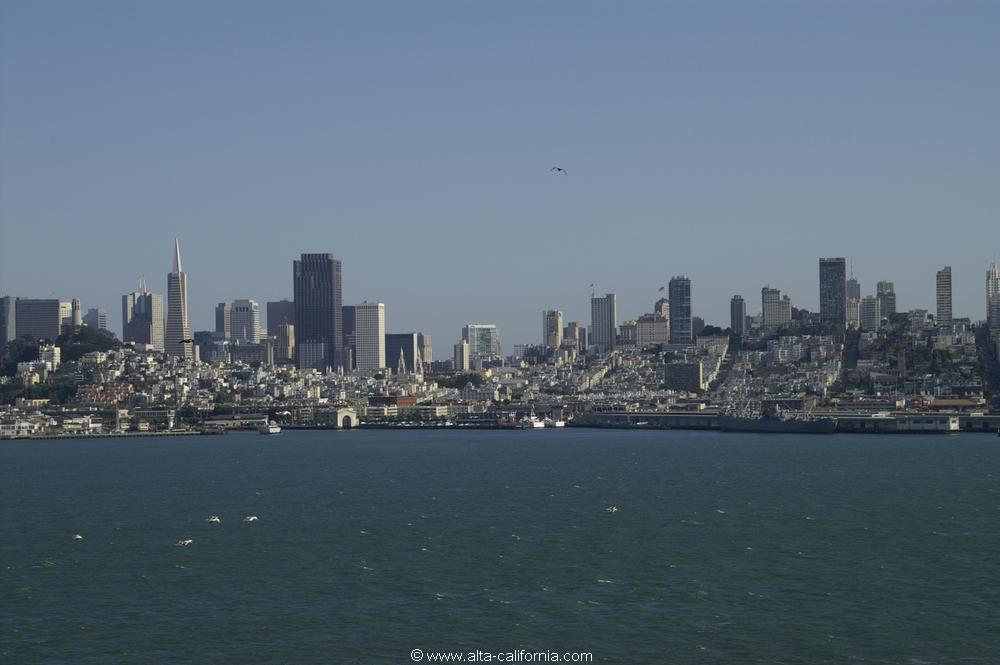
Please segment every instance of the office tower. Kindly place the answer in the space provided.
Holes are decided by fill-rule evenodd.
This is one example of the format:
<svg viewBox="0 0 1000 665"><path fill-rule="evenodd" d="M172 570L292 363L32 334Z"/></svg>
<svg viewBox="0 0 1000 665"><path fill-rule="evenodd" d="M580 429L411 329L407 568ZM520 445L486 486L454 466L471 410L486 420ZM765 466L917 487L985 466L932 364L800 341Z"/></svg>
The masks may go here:
<svg viewBox="0 0 1000 665"><path fill-rule="evenodd" d="M259 305L256 301L248 299L241 299L228 303L230 339L237 340L242 342L255 344L260 342L260 310Z"/></svg>
<svg viewBox="0 0 1000 665"><path fill-rule="evenodd" d="M418 358L423 365L420 348L419 333L410 332L406 333L385 334L385 354L387 367L397 374L403 372L412 373L416 372Z"/></svg>
<svg viewBox="0 0 1000 665"><path fill-rule="evenodd" d="M952 320L952 274L950 266L946 266L936 273L936 322L938 326L947 326L951 324Z"/></svg>
<svg viewBox="0 0 1000 665"><path fill-rule="evenodd" d="M16 337L21 337L27 335L38 341L43 340L56 340L61 333L63 317L66 308L61 306L69 303L62 303L57 299L26 299L18 298L13 301L15 305Z"/></svg>
<svg viewBox="0 0 1000 665"><path fill-rule="evenodd" d="M543 345L549 348L557 348L562 345L563 337L563 313L558 310L547 310L543 312Z"/></svg>
<svg viewBox="0 0 1000 665"><path fill-rule="evenodd" d="M837 330L843 330L846 325L847 318L846 305L846 260L842 258L819 258L819 284L820 318L822 323L830 324Z"/></svg>
<svg viewBox="0 0 1000 665"><path fill-rule="evenodd" d="M470 346L468 342L463 340L454 345L454 369L458 372L466 372L471 369Z"/></svg>
<svg viewBox="0 0 1000 665"><path fill-rule="evenodd" d="M61 333L67 330L73 328L73 309L71 301L60 301L59 305L60 309L60 329Z"/></svg>
<svg viewBox="0 0 1000 665"><path fill-rule="evenodd" d="M694 337L692 314L692 292L690 279L685 276L675 276L669 281L668 292L670 307L670 331L672 344L694 344Z"/></svg>
<svg viewBox="0 0 1000 665"><path fill-rule="evenodd" d="M880 327L881 319L879 305L879 299L874 296L867 296L860 300L860 329L864 332L876 332Z"/></svg>
<svg viewBox="0 0 1000 665"><path fill-rule="evenodd" d="M139 290L122 296L122 321L123 327L122 336L123 342L129 342L148 346L154 350L163 351L165 347L165 312L163 294L148 293L145 282L141 280L139 284Z"/></svg>
<svg viewBox="0 0 1000 665"><path fill-rule="evenodd" d="M167 315L165 334L165 350L167 354L185 359L193 359L193 344L182 342L192 337L188 315L188 295L187 274L182 271L179 246L179 240L175 239L175 253L173 263L173 270L168 274Z"/></svg>
<svg viewBox="0 0 1000 665"><path fill-rule="evenodd" d="M859 281L851 276L850 278L846 280L845 287L845 293L847 298L851 298L861 301L861 287Z"/></svg>
<svg viewBox="0 0 1000 665"><path fill-rule="evenodd" d="M731 298L730 307L730 328L733 335L742 336L745 334L746 317L746 307L744 299L741 295L735 295Z"/></svg>
<svg viewBox="0 0 1000 665"><path fill-rule="evenodd" d="M889 281L879 281L877 284L877 297L879 301L879 305L880 317L887 318L896 312L896 295L894 291L894 283Z"/></svg>
<svg viewBox="0 0 1000 665"><path fill-rule="evenodd" d="M373 371L387 367L386 363L385 328L385 305L381 303L370 303L366 302L354 306L355 314L355 364L358 371Z"/></svg>
<svg viewBox="0 0 1000 665"><path fill-rule="evenodd" d="M231 303L223 302L216 305L215 312L215 332L221 335L223 339L227 340L232 339L231 316Z"/></svg>
<svg viewBox="0 0 1000 665"><path fill-rule="evenodd" d="M418 344L420 351L423 364L428 365L433 362L433 353L432 340L430 334L418 333Z"/></svg>
<svg viewBox="0 0 1000 665"><path fill-rule="evenodd" d="M469 343L470 360L473 364L501 357L501 339L496 324L470 324L462 328L462 340Z"/></svg>
<svg viewBox="0 0 1000 665"><path fill-rule="evenodd" d="M787 325L791 320L791 302L787 295L782 297L779 289L769 287L762 288L762 308L763 328L770 330L776 330L782 326Z"/></svg>
<svg viewBox="0 0 1000 665"><path fill-rule="evenodd" d="M590 345L600 353L608 352L614 349L616 345L617 313L617 300L615 294L610 293L602 297L591 297L591 306L592 320L589 338Z"/></svg>
<svg viewBox="0 0 1000 665"><path fill-rule="evenodd" d="M1000 333L1000 266L996 263L992 263L987 272L986 288L987 296L987 321L989 330L991 334L995 334Z"/></svg>
<svg viewBox="0 0 1000 665"><path fill-rule="evenodd" d="M88 327L101 330L107 330L107 313L105 310L97 308L90 308L83 318L83 323Z"/></svg>
<svg viewBox="0 0 1000 665"><path fill-rule="evenodd" d="M274 355L275 362L280 364L293 363L295 356L295 341L294 324L288 323L280 323L275 336L276 341Z"/></svg>
<svg viewBox="0 0 1000 665"><path fill-rule="evenodd" d="M341 262L328 253L316 254L302 254L300 260L293 261L293 275L297 360L298 368L313 368L324 371L327 366L344 366L342 351L343 347L343 325ZM307 358L302 352L308 348Z"/></svg>
<svg viewBox="0 0 1000 665"><path fill-rule="evenodd" d="M859 299L851 298L846 298L846 306L845 315L846 319L846 327L849 329L860 329L860 306L861 302Z"/></svg>
<svg viewBox="0 0 1000 665"><path fill-rule="evenodd" d="M586 351L587 345L586 328L577 322L569 322L564 329L564 342L573 342L578 352L582 353Z"/></svg>
<svg viewBox="0 0 1000 665"><path fill-rule="evenodd" d="M670 309L669 300L665 298L661 298L654 303L653 313L660 315L664 318L669 319L670 315Z"/></svg>
<svg viewBox="0 0 1000 665"><path fill-rule="evenodd" d="M286 299L279 301L270 301L266 302L267 332L268 337L277 337L279 328L283 324L294 324L295 320L295 311L294 302Z"/></svg>
<svg viewBox="0 0 1000 665"><path fill-rule="evenodd" d="M16 338L17 334L16 323L16 298L12 296L4 296L0 298L0 346Z"/></svg>

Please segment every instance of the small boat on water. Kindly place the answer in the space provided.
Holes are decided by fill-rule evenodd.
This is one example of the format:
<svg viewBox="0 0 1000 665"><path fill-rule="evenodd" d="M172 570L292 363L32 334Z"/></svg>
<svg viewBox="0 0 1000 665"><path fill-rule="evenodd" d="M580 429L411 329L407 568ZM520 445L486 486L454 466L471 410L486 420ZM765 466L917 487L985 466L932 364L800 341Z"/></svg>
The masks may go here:
<svg viewBox="0 0 1000 665"><path fill-rule="evenodd" d="M280 426L273 422L266 425L263 425L258 428L258 432L261 434L271 435L272 434L278 434L282 431Z"/></svg>

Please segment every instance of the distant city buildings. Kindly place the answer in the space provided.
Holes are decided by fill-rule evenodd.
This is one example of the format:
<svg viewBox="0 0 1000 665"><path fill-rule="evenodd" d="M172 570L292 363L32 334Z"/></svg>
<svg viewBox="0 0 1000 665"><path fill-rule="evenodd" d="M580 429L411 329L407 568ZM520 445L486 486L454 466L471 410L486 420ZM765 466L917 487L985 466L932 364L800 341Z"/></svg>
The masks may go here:
<svg viewBox="0 0 1000 665"><path fill-rule="evenodd" d="M279 333L279 327L283 324L295 324L295 306L293 301L284 299L280 301L268 301L266 304L266 315L267 335L270 337L277 337Z"/></svg>
<svg viewBox="0 0 1000 665"><path fill-rule="evenodd" d="M293 262L293 278L297 364L300 369L313 368L323 372L328 366L345 366L342 352L343 346L343 314L341 274L341 262L328 253L318 254L302 254L300 259Z"/></svg>
<svg viewBox="0 0 1000 665"><path fill-rule="evenodd" d="M1000 266L996 263L992 263L987 272L986 284L987 306L987 320L990 333L995 335L1000 333Z"/></svg>
<svg viewBox="0 0 1000 665"><path fill-rule="evenodd" d="M463 340L454 345L453 363L455 372L470 372L471 366L470 347L469 342Z"/></svg>
<svg viewBox="0 0 1000 665"><path fill-rule="evenodd" d="M277 364L283 364L294 363L295 357L295 328L293 323L280 323L275 334L274 359Z"/></svg>
<svg viewBox="0 0 1000 665"><path fill-rule="evenodd" d="M859 318L860 330L863 332L875 332L879 330L881 321L880 302L876 296L867 296L861 299Z"/></svg>
<svg viewBox="0 0 1000 665"><path fill-rule="evenodd" d="M787 295L781 296L780 290L766 286L762 288L762 306L763 328L773 331L790 323L791 319L791 303L790 299Z"/></svg>
<svg viewBox="0 0 1000 665"><path fill-rule="evenodd" d="M670 344L694 344L694 334L692 316L692 299L691 280L685 276L673 276L668 284L669 306L670 336Z"/></svg>
<svg viewBox="0 0 1000 665"><path fill-rule="evenodd" d="M600 353L609 352L615 348L617 335L617 299L616 294L608 293L604 297L591 297L591 324L588 343Z"/></svg>
<svg viewBox="0 0 1000 665"><path fill-rule="evenodd" d="M462 340L468 343L470 360L473 364L479 363L501 357L501 339L497 326L493 324L470 324L462 328Z"/></svg>
<svg viewBox="0 0 1000 665"><path fill-rule="evenodd" d="M70 307L70 303L61 301L57 299L30 299L18 298L14 300L15 307L16 337L29 336L36 340L55 340L60 334L62 329L65 311Z"/></svg>
<svg viewBox="0 0 1000 665"><path fill-rule="evenodd" d="M16 338L17 334L16 327L16 298L11 296L0 297L0 344L4 344Z"/></svg>
<svg viewBox="0 0 1000 665"><path fill-rule="evenodd" d="M822 323L829 324L838 329L843 329L846 325L847 319L846 260L842 258L819 258L820 319Z"/></svg>
<svg viewBox="0 0 1000 665"><path fill-rule="evenodd" d="M558 310L547 310L543 312L542 322L543 324L543 345L552 349L558 348L562 345L563 339L563 313Z"/></svg>
<svg viewBox="0 0 1000 665"><path fill-rule="evenodd" d="M586 327L577 322L570 322L564 328L563 334L564 344L571 342L579 353L584 353L588 347L587 335L587 331Z"/></svg>
<svg viewBox="0 0 1000 665"><path fill-rule="evenodd" d="M746 333L746 305L742 295L735 295L731 298L730 305L730 327L732 334L741 337Z"/></svg>
<svg viewBox="0 0 1000 665"><path fill-rule="evenodd" d="M231 303L225 302L217 303L215 310L215 332L222 336L222 338L228 340L232 339L231 318Z"/></svg>
<svg viewBox="0 0 1000 665"><path fill-rule="evenodd" d="M89 327L100 330L108 330L107 315L107 311L99 308L92 308L87 311L83 318L83 324Z"/></svg>
<svg viewBox="0 0 1000 665"><path fill-rule="evenodd" d="M229 303L229 321L230 339L239 340L243 342L255 344L260 342L261 333L260 308L256 301L248 299L240 299Z"/></svg>
<svg viewBox="0 0 1000 665"><path fill-rule="evenodd" d="M354 306L355 314L355 362L357 370L362 372L379 370L387 367L386 360L385 304L365 302Z"/></svg>
<svg viewBox="0 0 1000 665"><path fill-rule="evenodd" d="M879 308L881 317L887 318L896 312L896 295L894 289L894 283L889 281L878 281L876 296L879 301Z"/></svg>
<svg viewBox="0 0 1000 665"><path fill-rule="evenodd" d="M139 290L122 296L122 338L124 342L144 345L154 350L163 351L165 347L165 312L163 295L148 292L144 281L140 280Z"/></svg>
<svg viewBox="0 0 1000 665"><path fill-rule="evenodd" d="M946 266L936 273L936 322L938 326L946 326L951 325L952 319L952 271L950 266Z"/></svg>
<svg viewBox="0 0 1000 665"><path fill-rule="evenodd" d="M385 334L385 352L387 367L397 374L406 373L416 373L418 366L424 365L420 345L420 333L414 332Z"/></svg>
<svg viewBox="0 0 1000 665"><path fill-rule="evenodd" d="M175 239L175 251L172 271L168 274L167 315L165 334L165 350L167 354L187 359L193 359L193 344L184 342L191 338L191 330L188 316L188 300L187 275L182 271L179 244L179 240Z"/></svg>

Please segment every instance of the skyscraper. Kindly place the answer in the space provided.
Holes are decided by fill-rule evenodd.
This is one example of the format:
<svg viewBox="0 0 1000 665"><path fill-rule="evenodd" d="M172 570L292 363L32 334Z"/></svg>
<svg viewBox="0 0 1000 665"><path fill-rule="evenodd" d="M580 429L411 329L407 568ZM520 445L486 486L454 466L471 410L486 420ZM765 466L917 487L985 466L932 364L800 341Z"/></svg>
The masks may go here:
<svg viewBox="0 0 1000 665"><path fill-rule="evenodd" d="M278 327L277 333L274 337L276 341L275 346L274 359L278 364L294 363L295 355L295 341L294 324L290 323L281 323Z"/></svg>
<svg viewBox="0 0 1000 665"><path fill-rule="evenodd" d="M735 295L731 298L730 307L730 328L733 334L737 336L743 336L745 333L746 317L746 307L744 299L741 295Z"/></svg>
<svg viewBox="0 0 1000 665"><path fill-rule="evenodd" d="M101 330L107 330L107 314L106 310L96 308L92 308L87 311L83 318L83 323L88 327Z"/></svg>
<svg viewBox="0 0 1000 665"><path fill-rule="evenodd" d="M694 344L694 335L692 317L692 295L691 280L685 276L674 276L669 281L668 290L670 309L670 343L675 344Z"/></svg>
<svg viewBox="0 0 1000 665"><path fill-rule="evenodd" d="M172 272L168 273L167 314L165 337L165 350L167 354L187 359L193 358L193 345L189 343L182 343L183 340L192 338L188 315L188 289L186 273L182 271L179 246L179 240L175 238L175 253Z"/></svg>
<svg viewBox="0 0 1000 665"><path fill-rule="evenodd" d="M385 334L385 354L387 367L395 373L399 373L401 360L405 372L415 372L417 361L421 356L421 352L419 338L421 334L414 332L407 333Z"/></svg>
<svg viewBox="0 0 1000 665"><path fill-rule="evenodd" d="M18 298L14 299L16 328L16 337L21 337L27 335L38 341L43 340L55 341L61 333L64 313L67 308L62 306L70 304L56 299L30 299Z"/></svg>
<svg viewBox="0 0 1000 665"><path fill-rule="evenodd" d="M846 259L842 258L819 258L819 264L820 316L821 322L832 325L836 330L843 330L846 324Z"/></svg>
<svg viewBox="0 0 1000 665"><path fill-rule="evenodd" d="M295 313L295 330L298 368L313 368L323 371L328 366L343 366L342 349L343 348L341 262L328 253L318 254L302 254L300 260L293 261L293 278ZM311 350L305 358L302 353L305 348Z"/></svg>
<svg viewBox="0 0 1000 665"><path fill-rule="evenodd" d="M886 318L895 313L896 313L896 295L894 291L894 283L889 281L879 281L877 284L877 291L876 296L879 301L880 316Z"/></svg>
<svg viewBox="0 0 1000 665"><path fill-rule="evenodd" d="M614 349L616 345L617 313L617 300L615 294L610 293L602 297L592 297L591 301L592 319L589 338L590 345L600 353L608 352Z"/></svg>
<svg viewBox="0 0 1000 665"><path fill-rule="evenodd" d="M17 334L16 329L16 298L11 296L0 297L0 346L16 338Z"/></svg>
<svg viewBox="0 0 1000 665"><path fill-rule="evenodd" d="M860 330L864 332L876 332L880 327L881 318L878 298L874 296L867 296L861 299L859 316Z"/></svg>
<svg viewBox="0 0 1000 665"><path fill-rule="evenodd" d="M229 326L232 339L255 344L260 342L260 310L259 305L256 301L249 299L238 299L229 304Z"/></svg>
<svg viewBox="0 0 1000 665"><path fill-rule="evenodd" d="M123 341L146 345L155 350L163 351L165 342L165 324L163 295L148 292L144 281L140 281L139 290L122 296L122 322L123 326L122 337Z"/></svg>
<svg viewBox="0 0 1000 665"><path fill-rule="evenodd" d="M952 274L950 265L945 267L936 273L936 322L938 326L947 326L951 325L952 319Z"/></svg>
<svg viewBox="0 0 1000 665"><path fill-rule="evenodd" d="M549 348L557 348L561 346L563 339L563 313L558 310L547 310L543 312L543 345Z"/></svg>
<svg viewBox="0 0 1000 665"><path fill-rule="evenodd" d="M266 302L267 335L271 337L277 337L279 330L279 326L286 323L294 325L295 319L295 309L294 302L286 299L279 301L270 301Z"/></svg>
<svg viewBox="0 0 1000 665"><path fill-rule="evenodd" d="M989 330L991 334L1000 334L1000 266L996 263L992 263L987 272L986 286L987 298L987 319Z"/></svg>
<svg viewBox="0 0 1000 665"><path fill-rule="evenodd" d="M768 286L762 288L762 311L763 327L770 330L776 330L782 326L788 324L791 320L791 306L790 299L787 295L782 297L779 289L775 289Z"/></svg>
<svg viewBox="0 0 1000 665"><path fill-rule="evenodd" d="M217 304L215 311L215 332L222 336L222 339L228 340L232 339L231 318L231 303L226 302L222 302Z"/></svg>
<svg viewBox="0 0 1000 665"><path fill-rule="evenodd" d="M465 372L471 370L470 353L470 346L468 342L463 340L454 345L454 368L456 372Z"/></svg>
<svg viewBox="0 0 1000 665"><path fill-rule="evenodd" d="M501 339L497 326L493 324L470 324L462 328L462 339L469 344L470 361L474 363L493 359L501 357Z"/></svg>
<svg viewBox="0 0 1000 665"><path fill-rule="evenodd" d="M355 360L356 368L360 371L373 371L387 367L386 363L385 326L385 305L381 303L370 303L365 302L354 306L355 314Z"/></svg>

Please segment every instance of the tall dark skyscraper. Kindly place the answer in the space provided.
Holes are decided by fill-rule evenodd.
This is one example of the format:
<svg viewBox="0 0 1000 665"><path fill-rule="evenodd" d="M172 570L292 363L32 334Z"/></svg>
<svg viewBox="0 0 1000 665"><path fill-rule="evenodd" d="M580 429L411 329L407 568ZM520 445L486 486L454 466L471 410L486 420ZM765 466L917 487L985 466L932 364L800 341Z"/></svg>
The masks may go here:
<svg viewBox="0 0 1000 665"><path fill-rule="evenodd" d="M847 311L846 303L847 293L846 260L842 258L819 258L820 319L824 323L831 324L838 329L844 329L846 325Z"/></svg>
<svg viewBox="0 0 1000 665"><path fill-rule="evenodd" d="M295 324L295 309L294 302L287 300L271 301L266 303L267 331L268 336L273 337L278 337L281 324Z"/></svg>
<svg viewBox="0 0 1000 665"><path fill-rule="evenodd" d="M4 344L16 338L16 298L11 296L0 297L0 345Z"/></svg>
<svg viewBox="0 0 1000 665"><path fill-rule="evenodd" d="M293 261L293 279L295 318L296 356L297 365L302 369L313 368L321 371L342 361L343 341L341 263L330 254L302 254L300 260Z"/></svg>
<svg viewBox="0 0 1000 665"><path fill-rule="evenodd" d="M730 307L730 328L733 334L741 337L745 334L746 318L746 307L744 299L741 295L734 295L731 300Z"/></svg>
<svg viewBox="0 0 1000 665"><path fill-rule="evenodd" d="M694 338L692 315L692 299L691 280L685 276L675 276L669 281L668 292L670 307L670 344L693 344Z"/></svg>

